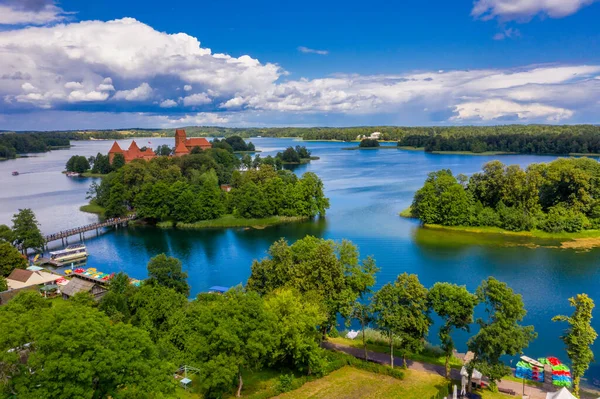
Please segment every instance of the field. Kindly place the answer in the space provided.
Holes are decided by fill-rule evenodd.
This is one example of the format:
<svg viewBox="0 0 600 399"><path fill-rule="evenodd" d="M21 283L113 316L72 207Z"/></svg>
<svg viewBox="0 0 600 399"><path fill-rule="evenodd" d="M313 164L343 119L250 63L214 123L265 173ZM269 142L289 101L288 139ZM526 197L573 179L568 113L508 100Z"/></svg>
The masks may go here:
<svg viewBox="0 0 600 399"><path fill-rule="evenodd" d="M345 398L368 399L391 398L416 399L428 399L436 396L440 390L446 389L447 383L443 377L416 371L407 371L406 379L401 381L388 376L376 374L346 366L321 379L304 384L301 388L275 397L281 399L292 399L319 398L328 399Z"/></svg>

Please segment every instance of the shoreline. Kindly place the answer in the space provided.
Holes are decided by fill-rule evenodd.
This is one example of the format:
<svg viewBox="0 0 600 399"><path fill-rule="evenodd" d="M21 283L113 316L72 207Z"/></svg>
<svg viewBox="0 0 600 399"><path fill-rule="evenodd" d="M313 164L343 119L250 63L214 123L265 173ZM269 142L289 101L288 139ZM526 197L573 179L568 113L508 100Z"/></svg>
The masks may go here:
<svg viewBox="0 0 600 399"><path fill-rule="evenodd" d="M424 224L421 228L443 232L451 232L473 234L502 237L521 238L531 240L527 243L521 243L522 246L531 246L536 247L541 246L549 248L584 250L600 247L600 230L586 230L575 233L560 232L562 233L551 233L539 230L523 231L510 231L498 227L480 226L446 226L435 224ZM408 219L417 219L413 214L410 207L399 213L400 217ZM558 245L540 245L532 241L534 240L550 240L555 241Z"/></svg>

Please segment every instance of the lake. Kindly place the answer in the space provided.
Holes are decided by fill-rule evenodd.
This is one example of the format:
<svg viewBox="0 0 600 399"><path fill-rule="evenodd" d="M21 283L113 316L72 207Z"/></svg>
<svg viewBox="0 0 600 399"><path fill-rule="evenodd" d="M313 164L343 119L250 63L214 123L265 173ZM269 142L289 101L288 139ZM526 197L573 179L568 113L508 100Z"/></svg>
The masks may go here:
<svg viewBox="0 0 600 399"><path fill-rule="evenodd" d="M428 173L443 168L468 175L480 171L483 164L496 158L507 164L518 164L524 167L531 163L550 161L556 157L515 155L502 156L436 155L407 151L341 151L349 144L332 142L303 142L320 159L294 169L295 173L316 172L324 182L331 205L326 218L316 221L270 227L262 230L242 229L192 231L163 230L147 227L114 230L98 237L91 233L85 240L90 254L88 265L104 272L123 271L135 278L146 278L146 263L151 257L163 252L180 259L189 276L192 294L202 292L214 285L231 286L244 283L249 276L252 260L264 257L269 246L280 237L294 242L308 234L336 240L349 239L357 245L362 256L373 255L380 269L377 279L377 288L404 272L415 273L427 288L439 280L465 285L472 291L490 275L506 283L522 296L528 313L525 322L534 325L539 336L525 352L532 357L555 355L564 361L568 360L559 337L566 325L551 322L553 315L572 313L567 300L578 293L588 293L597 303L600 299L597 288L600 279L599 250L584 252L563 249L497 245L481 245L478 237L459 241L452 235L419 231L417 221L400 218L397 214L411 204L413 193L421 187ZM86 192L93 179L69 178L60 173L71 155L92 155L109 151L112 141L73 142L73 148L0 162L0 223L10 224L11 217L20 208L33 208L44 232L49 233L97 221L97 216L80 212L79 207L87 203ZM291 145L301 144L292 139L252 138L262 156L273 155ZM173 138L157 139L137 139L139 146L173 145ZM466 334L456 334L458 349L465 350ZM600 378L600 368L592 368L588 377ZM594 319L595 330L600 330L600 316ZM437 342L435 325L430 336L432 342ZM120 140L121 147L127 148L131 140ZM596 344L596 356L600 359L600 346ZM20 171L20 176L10 176L13 170Z"/></svg>

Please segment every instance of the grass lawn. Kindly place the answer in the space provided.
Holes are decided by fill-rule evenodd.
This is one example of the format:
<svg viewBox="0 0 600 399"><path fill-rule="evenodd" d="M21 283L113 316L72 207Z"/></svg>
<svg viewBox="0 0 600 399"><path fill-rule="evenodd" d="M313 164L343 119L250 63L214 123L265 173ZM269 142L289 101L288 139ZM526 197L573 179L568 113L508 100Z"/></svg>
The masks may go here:
<svg viewBox="0 0 600 399"><path fill-rule="evenodd" d="M182 229L222 228L233 227L245 227L262 228L273 225L285 223L296 222L306 220L306 217L295 217L275 216L257 219L253 218L248 219L242 218L236 218L232 215L225 215L222 217L217 219L201 221L193 223L177 223L176 227ZM163 224L158 224L159 227L169 227Z"/></svg>
<svg viewBox="0 0 600 399"><path fill-rule="evenodd" d="M104 212L104 208L100 206L93 202L89 203L80 207L80 211L84 212L97 214L102 215Z"/></svg>
<svg viewBox="0 0 600 399"><path fill-rule="evenodd" d="M95 173L89 172L83 172L85 173L81 173L81 177L92 178L102 178L108 175L108 174Z"/></svg>
<svg viewBox="0 0 600 399"><path fill-rule="evenodd" d="M445 366L445 359L443 356L439 356L431 351L424 350L421 354L411 354L407 356L407 359L422 362ZM334 343L362 349L363 348L361 339L350 339L341 337L335 338L329 338L328 341ZM367 349L371 351L389 354L390 353L389 346L375 343L367 343ZM451 367L458 368L462 367L462 362L453 356L450 360ZM398 351L394 350L395 357L401 357L401 355Z"/></svg>
<svg viewBox="0 0 600 399"><path fill-rule="evenodd" d="M407 370L405 380L399 380L388 376L376 374L346 366L318 380L306 383L301 388L275 397L281 399L291 399L320 398L334 399L339 398L362 399L397 398L410 399L428 399L436 395L448 385L443 377L422 372Z"/></svg>

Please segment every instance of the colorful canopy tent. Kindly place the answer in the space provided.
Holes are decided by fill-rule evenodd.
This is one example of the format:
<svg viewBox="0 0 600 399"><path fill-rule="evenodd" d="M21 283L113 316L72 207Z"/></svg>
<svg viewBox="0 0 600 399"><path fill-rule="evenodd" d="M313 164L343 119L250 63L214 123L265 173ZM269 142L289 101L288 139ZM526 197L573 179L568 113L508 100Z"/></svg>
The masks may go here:
<svg viewBox="0 0 600 399"><path fill-rule="evenodd" d="M567 389L568 388L562 387L559 391L555 392L548 392L546 395L546 399L576 399L576 397L570 393Z"/></svg>

